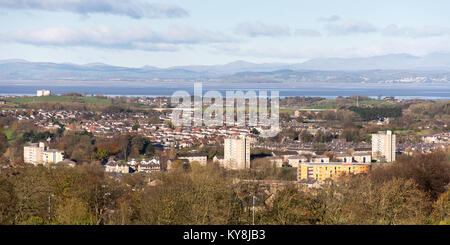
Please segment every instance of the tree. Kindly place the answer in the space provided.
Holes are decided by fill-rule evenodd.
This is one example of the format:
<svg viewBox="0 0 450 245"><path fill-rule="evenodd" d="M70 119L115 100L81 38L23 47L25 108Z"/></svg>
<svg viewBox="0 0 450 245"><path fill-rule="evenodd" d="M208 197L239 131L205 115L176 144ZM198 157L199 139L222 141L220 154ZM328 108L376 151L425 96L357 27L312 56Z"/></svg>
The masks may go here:
<svg viewBox="0 0 450 245"><path fill-rule="evenodd" d="M84 224L82 225L93 224L94 219L89 212L87 205L83 202L75 198L69 198L60 203L56 210L56 220L58 224L72 225L77 224Z"/></svg>
<svg viewBox="0 0 450 245"><path fill-rule="evenodd" d="M261 134L260 133L256 128L252 128L250 132L251 133L257 135Z"/></svg>
<svg viewBox="0 0 450 245"><path fill-rule="evenodd" d="M0 225L6 225L13 224L16 208L17 202L17 198L14 191L14 187L12 183L2 177L0 177Z"/></svg>
<svg viewBox="0 0 450 245"><path fill-rule="evenodd" d="M7 136L0 130L0 156L6 151L9 145L8 142Z"/></svg>
<svg viewBox="0 0 450 245"><path fill-rule="evenodd" d="M182 224L186 225L193 224L205 225L224 224L234 224L238 223L242 216L242 207L234 196L231 179L222 177L219 171L210 167L202 168L197 171L186 172L182 171L171 171L169 174L162 176L162 184L148 189L143 193L142 200L139 207L140 213L138 224Z"/></svg>
<svg viewBox="0 0 450 245"><path fill-rule="evenodd" d="M173 130L174 128L175 130L175 127L172 122L168 121L166 124L169 128Z"/></svg>
<svg viewBox="0 0 450 245"><path fill-rule="evenodd" d="M135 124L132 126L132 130L135 131L137 131L140 127L140 125L139 124Z"/></svg>
<svg viewBox="0 0 450 245"><path fill-rule="evenodd" d="M433 207L434 211L433 211L432 215L434 222L434 223L445 224L450 224L450 189L444 193L440 195L440 196L433 205Z"/></svg>
<svg viewBox="0 0 450 245"><path fill-rule="evenodd" d="M299 136L299 137L301 141L301 142L306 143L312 142L314 138L315 137L306 130L302 130Z"/></svg>

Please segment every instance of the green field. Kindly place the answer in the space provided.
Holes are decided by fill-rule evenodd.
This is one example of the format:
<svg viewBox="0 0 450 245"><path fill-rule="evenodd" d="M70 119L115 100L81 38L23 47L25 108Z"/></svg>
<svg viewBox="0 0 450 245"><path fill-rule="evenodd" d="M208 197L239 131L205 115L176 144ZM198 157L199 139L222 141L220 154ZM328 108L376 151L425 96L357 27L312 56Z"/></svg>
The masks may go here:
<svg viewBox="0 0 450 245"><path fill-rule="evenodd" d="M338 108L338 104L334 103L329 103L327 104L321 104L309 106L302 108L305 109L334 109Z"/></svg>
<svg viewBox="0 0 450 245"><path fill-rule="evenodd" d="M33 102L81 102L95 104L105 105L109 105L111 102L110 100L106 98L88 97L83 97L63 96L59 96L51 95L53 96L29 97L8 98L6 101L18 104L25 104Z"/></svg>
<svg viewBox="0 0 450 245"><path fill-rule="evenodd" d="M22 137L22 133L16 136L13 136L13 131L10 129L4 129L2 130L3 132L6 136L8 140L8 142L13 142Z"/></svg>
<svg viewBox="0 0 450 245"><path fill-rule="evenodd" d="M395 103L391 101L377 100L365 100L357 102L361 105L391 105L395 104Z"/></svg>
<svg viewBox="0 0 450 245"><path fill-rule="evenodd" d="M411 133L411 130L395 130L394 133L397 134L405 135Z"/></svg>

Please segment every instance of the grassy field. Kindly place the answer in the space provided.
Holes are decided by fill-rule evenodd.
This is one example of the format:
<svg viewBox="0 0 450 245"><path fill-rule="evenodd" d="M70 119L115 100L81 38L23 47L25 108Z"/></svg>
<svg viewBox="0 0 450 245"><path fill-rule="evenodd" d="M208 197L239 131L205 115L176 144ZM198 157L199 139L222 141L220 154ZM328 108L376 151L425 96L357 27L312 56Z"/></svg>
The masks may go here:
<svg viewBox="0 0 450 245"><path fill-rule="evenodd" d="M315 105L304 107L304 109L334 109L338 107L338 104L333 103L329 103L327 104L321 104Z"/></svg>
<svg viewBox="0 0 450 245"><path fill-rule="evenodd" d="M391 105L395 104L395 103L391 101L377 100L365 100L357 102L361 105Z"/></svg>
<svg viewBox="0 0 450 245"><path fill-rule="evenodd" d="M22 137L22 133L16 136L13 136L13 131L10 129L4 129L2 130L3 132L6 136L8 140L8 142L13 142Z"/></svg>
<svg viewBox="0 0 450 245"><path fill-rule="evenodd" d="M397 134L405 135L411 133L411 130L395 130L394 133Z"/></svg>
<svg viewBox="0 0 450 245"><path fill-rule="evenodd" d="M29 96L25 97L11 98L7 99L6 101L18 104L26 104L32 102L79 102L90 103L94 104L107 105L111 103L110 99L105 98L89 97L82 97L62 96L58 96L52 95L52 96L30 97Z"/></svg>

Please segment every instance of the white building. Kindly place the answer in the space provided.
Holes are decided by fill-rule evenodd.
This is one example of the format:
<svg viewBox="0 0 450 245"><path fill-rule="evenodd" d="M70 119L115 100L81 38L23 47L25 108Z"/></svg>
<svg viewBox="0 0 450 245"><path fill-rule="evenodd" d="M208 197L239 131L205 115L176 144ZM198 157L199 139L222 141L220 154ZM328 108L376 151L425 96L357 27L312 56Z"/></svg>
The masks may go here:
<svg viewBox="0 0 450 245"><path fill-rule="evenodd" d="M334 157L339 161L337 162L349 163L353 162L353 158L352 155L348 154L346 154L340 153L342 154L338 154Z"/></svg>
<svg viewBox="0 0 450 245"><path fill-rule="evenodd" d="M125 163L124 163L117 161L110 161L112 162L108 162L105 166L105 172L116 173L130 173L130 166Z"/></svg>
<svg viewBox="0 0 450 245"><path fill-rule="evenodd" d="M328 163L330 162L330 158L328 156L322 155L314 155L316 156L312 156L312 162L315 163Z"/></svg>
<svg viewBox="0 0 450 245"><path fill-rule="evenodd" d="M29 163L34 165L43 164L45 165L60 162L64 160L64 152L62 151L57 150L53 149L48 149L43 142L38 143L40 144L36 143L30 144L26 146L24 146L24 161L25 163Z"/></svg>
<svg viewBox="0 0 450 245"><path fill-rule="evenodd" d="M218 163L220 166L223 166L224 161L224 157L222 156L216 156L218 155L214 156L213 161L214 162Z"/></svg>
<svg viewBox="0 0 450 245"><path fill-rule="evenodd" d="M44 164L58 163L64 160L64 152L58 150L52 149L48 149L48 150L43 152L43 160Z"/></svg>
<svg viewBox="0 0 450 245"><path fill-rule="evenodd" d="M207 156L203 154L197 154L193 153L185 156L179 156L178 159L185 159L189 161L190 162L188 163L197 162L202 166L206 166L207 164Z"/></svg>
<svg viewBox="0 0 450 245"><path fill-rule="evenodd" d="M362 163L371 163L372 160L371 155L370 153L360 152L355 152L357 153L353 153L353 155L352 155L355 162Z"/></svg>
<svg viewBox="0 0 450 245"><path fill-rule="evenodd" d="M225 139L224 146L224 168L229 169L235 170L246 169L250 168L250 144L249 140L245 137L241 136L242 137L232 137Z"/></svg>
<svg viewBox="0 0 450 245"><path fill-rule="evenodd" d="M372 158L377 160L380 161L391 162L395 161L396 157L396 135L391 133L393 132L389 130L387 131L380 131L376 134L372 134Z"/></svg>
<svg viewBox="0 0 450 245"><path fill-rule="evenodd" d="M36 165L43 162L43 153L45 149L45 145L42 142L38 144L36 143L30 144L26 146L24 146L24 162Z"/></svg>
<svg viewBox="0 0 450 245"><path fill-rule="evenodd" d="M36 94L38 97L43 96L49 96L51 95L51 91L49 90L37 90L37 93Z"/></svg>
<svg viewBox="0 0 450 245"><path fill-rule="evenodd" d="M298 168L298 167L300 163L304 163L308 161L308 158L306 156L300 155L296 155L298 156L292 156L288 157L288 163L291 167Z"/></svg>

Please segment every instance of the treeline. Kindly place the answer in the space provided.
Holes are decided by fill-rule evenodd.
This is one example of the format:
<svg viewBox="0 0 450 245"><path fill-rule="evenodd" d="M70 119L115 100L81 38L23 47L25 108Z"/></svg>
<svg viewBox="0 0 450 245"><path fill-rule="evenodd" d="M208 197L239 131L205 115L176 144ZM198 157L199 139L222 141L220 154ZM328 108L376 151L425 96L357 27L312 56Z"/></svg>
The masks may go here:
<svg viewBox="0 0 450 245"><path fill-rule="evenodd" d="M151 143L149 139L141 135L135 134L118 135L111 138L94 137L91 133L84 131L86 132L69 133L60 138L55 139L52 145L53 147L64 151L67 158L75 161L79 163L96 161L94 160L102 161L112 156L114 156L122 160L127 160L130 158L151 157L156 154L155 146Z"/></svg>
<svg viewBox="0 0 450 245"><path fill-rule="evenodd" d="M349 177L339 183L330 182L314 193L303 192L294 188L287 188L280 192L274 200L273 205L264 212L259 213L261 224L334 224L385 225L439 224L450 224L450 191L448 187L450 179L450 163L448 157L443 153L434 153L430 154L418 154L414 156L404 156L399 158L398 162L392 165L375 168L370 174Z"/></svg>
<svg viewBox="0 0 450 245"><path fill-rule="evenodd" d="M418 115L419 117L438 118L445 118L445 116L448 120L450 113L450 101L439 101L437 102L430 102L415 104L410 105L408 109L414 114L412 115Z"/></svg>
<svg viewBox="0 0 450 245"><path fill-rule="evenodd" d="M131 112L141 111L142 109L137 108L132 105L120 104L107 104L87 103L83 101L54 102L48 102L32 101L34 102L29 102L24 105L26 108L38 110L40 109L47 110L54 110L89 111L104 112L108 113Z"/></svg>
<svg viewBox="0 0 450 245"><path fill-rule="evenodd" d="M252 179L256 173L226 171L214 165L189 169L177 168L172 171L149 176L140 174L126 175L119 179L111 178L105 174L100 165L88 164L74 168L64 168L27 167L4 170L0 173L0 224L167 224L171 225L180 224L190 225L219 224L239 225L252 223L251 195L255 195L258 208L255 215L255 224L393 224L450 224L450 192L448 188L450 178L449 159L444 152L403 157L402 155L395 164L375 167L369 175L348 176L337 182L329 182L314 191L307 191L289 185L274 194L272 201L263 200L257 184L242 185L235 182L236 178ZM155 184L149 185L149 179Z"/></svg>
<svg viewBox="0 0 450 245"><path fill-rule="evenodd" d="M352 106L348 109L356 113L365 121L369 121L387 117L394 117L394 118L403 116L402 115L402 107L400 106L392 106L372 107L360 107Z"/></svg>

